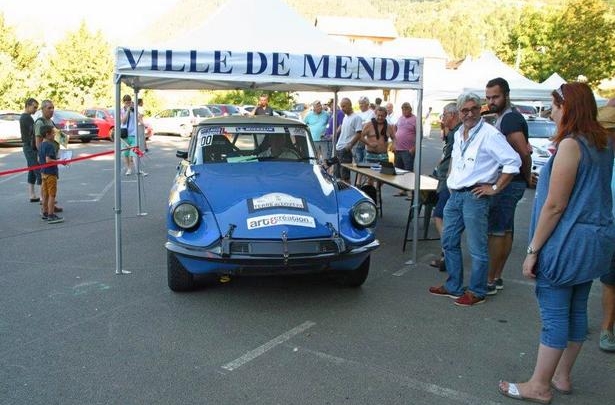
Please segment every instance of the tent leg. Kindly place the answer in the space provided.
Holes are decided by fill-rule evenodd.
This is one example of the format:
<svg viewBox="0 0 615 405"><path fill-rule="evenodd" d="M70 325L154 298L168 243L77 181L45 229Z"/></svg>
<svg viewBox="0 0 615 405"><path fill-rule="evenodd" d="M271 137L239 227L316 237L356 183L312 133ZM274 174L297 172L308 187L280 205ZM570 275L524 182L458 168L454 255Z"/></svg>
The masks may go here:
<svg viewBox="0 0 615 405"><path fill-rule="evenodd" d="M121 128L120 108L121 90L121 84L120 75L116 76L115 89L115 123L116 133L114 136L114 170L115 192L114 216L115 218L115 247L116 265L115 274L130 274L130 272L122 269L122 252L121 217L121 146L118 128Z"/></svg>

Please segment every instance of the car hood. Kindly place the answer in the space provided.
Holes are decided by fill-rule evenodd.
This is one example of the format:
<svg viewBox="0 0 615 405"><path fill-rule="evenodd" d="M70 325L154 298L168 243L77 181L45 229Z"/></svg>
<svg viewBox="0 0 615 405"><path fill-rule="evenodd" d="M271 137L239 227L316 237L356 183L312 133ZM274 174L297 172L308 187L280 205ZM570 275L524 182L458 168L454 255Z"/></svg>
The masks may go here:
<svg viewBox="0 0 615 405"><path fill-rule="evenodd" d="M222 235L232 229L232 237L242 239L265 239L285 237L289 239L325 237L330 237L334 231L338 231L338 212L335 188L330 180L324 176L319 166L305 163L289 162L255 162L232 164L208 164L199 166L195 180L213 211Z"/></svg>

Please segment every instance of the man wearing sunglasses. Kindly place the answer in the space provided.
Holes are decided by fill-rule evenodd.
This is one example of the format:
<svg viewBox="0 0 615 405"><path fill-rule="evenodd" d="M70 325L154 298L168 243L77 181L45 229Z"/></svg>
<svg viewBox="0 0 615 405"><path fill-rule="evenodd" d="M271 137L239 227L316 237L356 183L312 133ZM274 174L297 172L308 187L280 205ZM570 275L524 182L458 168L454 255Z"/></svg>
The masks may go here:
<svg viewBox="0 0 615 405"><path fill-rule="evenodd" d="M447 182L451 195L444 209L442 244L446 269L449 277L443 285L429 288L429 292L433 295L454 298L457 306L471 306L484 302L487 291L487 277L489 266L488 241L488 221L490 198L508 185L515 174L519 173L520 158L497 129L484 121L480 116L481 98L473 93L464 93L456 100L462 124L455 133L450 170ZM471 276L466 290L463 281L463 258L461 248L461 235L465 231L472 264Z"/></svg>

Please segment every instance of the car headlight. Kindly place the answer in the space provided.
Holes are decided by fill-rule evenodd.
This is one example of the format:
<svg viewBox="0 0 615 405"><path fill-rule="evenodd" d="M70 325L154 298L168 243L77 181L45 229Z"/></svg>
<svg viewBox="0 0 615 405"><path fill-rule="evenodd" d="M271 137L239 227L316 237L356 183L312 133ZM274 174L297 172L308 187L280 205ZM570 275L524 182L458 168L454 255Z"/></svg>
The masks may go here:
<svg viewBox="0 0 615 405"><path fill-rule="evenodd" d="M176 225L184 229L191 229L198 223L199 219L199 213L196 207L189 203L180 203L173 211L173 219Z"/></svg>
<svg viewBox="0 0 615 405"><path fill-rule="evenodd" d="M376 207L372 202L368 201L361 201L352 208L352 218L355 225L359 227L364 228L370 227L374 225L376 221L377 215L377 211Z"/></svg>

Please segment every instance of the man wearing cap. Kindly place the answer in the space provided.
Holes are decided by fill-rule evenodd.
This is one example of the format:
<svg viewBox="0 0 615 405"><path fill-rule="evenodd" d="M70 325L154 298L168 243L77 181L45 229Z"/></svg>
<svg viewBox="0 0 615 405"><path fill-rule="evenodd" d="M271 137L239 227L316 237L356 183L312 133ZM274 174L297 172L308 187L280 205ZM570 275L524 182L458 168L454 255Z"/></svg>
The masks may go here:
<svg viewBox="0 0 615 405"><path fill-rule="evenodd" d="M304 121L309 127L316 150L316 154L322 159L326 159L331 157L331 142L324 138L324 134L329 120L329 114L323 110L323 106L319 100L317 100L312 103L313 109L305 116Z"/></svg>
<svg viewBox="0 0 615 405"><path fill-rule="evenodd" d="M604 351L611 352L615 352L615 337L614 333L615 315L615 257L611 264L610 272L600 278L602 284L602 303L603 315L599 343L599 348ZM599 109L598 114L598 120L609 132L612 141L615 141L615 99L610 99L606 106ZM615 171L611 183L613 203L615 201ZM614 208L613 214L615 217L615 203Z"/></svg>

